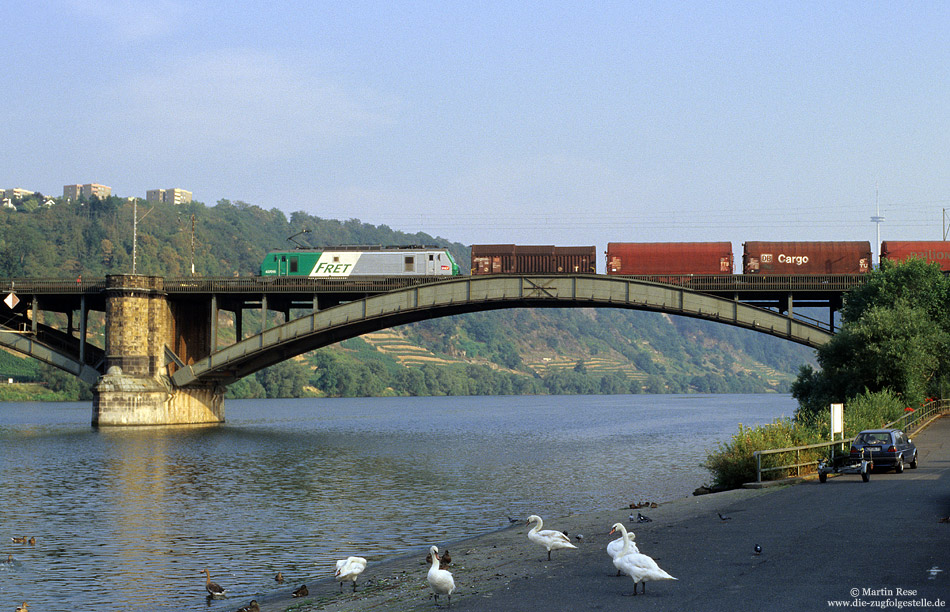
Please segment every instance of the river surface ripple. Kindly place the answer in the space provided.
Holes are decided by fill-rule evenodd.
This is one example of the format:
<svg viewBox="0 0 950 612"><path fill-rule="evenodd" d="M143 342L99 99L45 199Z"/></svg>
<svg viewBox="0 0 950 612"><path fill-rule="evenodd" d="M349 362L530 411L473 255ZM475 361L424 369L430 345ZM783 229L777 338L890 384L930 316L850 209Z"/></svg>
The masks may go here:
<svg viewBox="0 0 950 612"><path fill-rule="evenodd" d="M509 519L535 513L552 518L582 511L626 507L630 502L663 501L686 496L711 477L701 464L707 453L736 432L738 424L759 425L794 413L795 403L788 395L554 396L399 398L229 401L223 426L91 429L89 403L0 403L0 562L12 553L14 563L0 563L0 603L14 606L26 600L37 612L106 611L229 611L277 588L273 576L280 570L291 584L332 577L334 559L357 553L372 562L506 526ZM228 590L228 599L206 602L203 569ZM36 546L11 543L18 536L36 536Z"/></svg>

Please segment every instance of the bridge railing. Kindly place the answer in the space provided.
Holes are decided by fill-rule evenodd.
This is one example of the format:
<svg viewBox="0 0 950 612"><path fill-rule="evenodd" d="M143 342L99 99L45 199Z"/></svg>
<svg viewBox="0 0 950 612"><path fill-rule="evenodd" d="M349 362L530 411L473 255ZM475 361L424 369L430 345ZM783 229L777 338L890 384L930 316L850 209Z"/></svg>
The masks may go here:
<svg viewBox="0 0 950 612"><path fill-rule="evenodd" d="M376 276L337 278L319 278L283 276L275 277L206 277L202 278L192 277L168 278L164 279L164 290L169 293L250 293L257 292L280 293L312 293L319 292L376 293L448 280L454 277L446 276L412 277L388 276Z"/></svg>
<svg viewBox="0 0 950 612"><path fill-rule="evenodd" d="M623 275L622 278L673 285L704 292L763 292L786 291L847 291L866 282L866 274L786 275L734 274L704 275L690 275Z"/></svg>
<svg viewBox="0 0 950 612"><path fill-rule="evenodd" d="M251 293L258 292L281 293L311 293L324 292L375 293L447 280L453 277L441 276L425 277L371 276L356 278L265 277L249 276L245 277L172 277L161 279L161 288L168 293ZM0 279L0 293L8 292L46 294L71 294L98 293L106 290L106 279L102 277L86 278L79 277L75 279L50 278L12 279Z"/></svg>
<svg viewBox="0 0 950 612"><path fill-rule="evenodd" d="M260 291L277 292L323 292L382 291L448 280L454 277L443 276L421 277L405 277L393 276L333 278L243 276L239 277L191 277L170 277L163 279L164 290L173 293L189 292L232 293ZM757 275L723 274L719 275L624 275L619 278L667 284L702 292L721 293L726 292L847 291L865 282L865 275L857 274L801 275ZM56 278L0 279L0 292L12 290L27 293L83 293L103 291L106 287L106 280L102 277L78 278L72 279Z"/></svg>
<svg viewBox="0 0 950 612"><path fill-rule="evenodd" d="M816 468L819 460L808 457L808 451L836 446L843 446L852 442L855 437L851 438L786 448L761 450L752 452L756 467L756 482L762 482L762 477L764 473L779 472L790 476L793 469L796 476L802 476L803 469L807 469L806 474L815 471L812 467ZM945 399L929 402L919 409L908 412L902 417L884 425L884 429L894 428L903 430L906 434L911 435L916 433L938 415L950 411L950 400ZM762 467L763 457L782 454L794 455L794 462L776 466ZM802 453L806 453L806 461L802 459Z"/></svg>
<svg viewBox="0 0 950 612"><path fill-rule="evenodd" d="M48 294L79 294L91 292L100 292L106 288L106 279L102 277L86 278L79 277L75 279L51 278L7 279L0 279L0 293L14 292Z"/></svg>

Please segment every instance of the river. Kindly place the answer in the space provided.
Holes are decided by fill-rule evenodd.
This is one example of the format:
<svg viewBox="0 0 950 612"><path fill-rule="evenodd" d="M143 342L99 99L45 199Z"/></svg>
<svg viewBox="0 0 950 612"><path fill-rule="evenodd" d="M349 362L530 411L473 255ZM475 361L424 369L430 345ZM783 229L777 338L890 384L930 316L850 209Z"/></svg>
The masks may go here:
<svg viewBox="0 0 950 612"><path fill-rule="evenodd" d="M795 403L788 395L534 396L275 400L228 401L223 426L92 429L89 403L0 403L0 561L13 554L13 563L0 563L0 601L11 608L26 600L37 612L231 610L277 587L273 577L279 570L293 585L332 577L334 560L354 553L375 561L497 529L529 514L556 517L587 510L625 507L631 502L678 499L712 478L700 464L708 453L743 425L761 424L794 413ZM205 601L204 569L229 592L226 600ZM11 543L11 537L36 536L36 545Z"/></svg>

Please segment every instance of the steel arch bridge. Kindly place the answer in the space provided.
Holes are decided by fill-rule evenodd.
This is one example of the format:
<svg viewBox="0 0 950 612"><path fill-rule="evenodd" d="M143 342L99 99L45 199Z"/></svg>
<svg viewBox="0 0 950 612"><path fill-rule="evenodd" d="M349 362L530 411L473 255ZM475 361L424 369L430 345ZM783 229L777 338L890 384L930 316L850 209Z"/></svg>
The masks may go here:
<svg viewBox="0 0 950 612"><path fill-rule="evenodd" d="M303 353L370 332L428 319L465 313L508 308L573 308L608 307L660 312L714 321L760 332L812 347L826 343L833 335L832 330L784 314L731 299L667 284L638 279L600 275L501 275L464 277L387 291L313 312L237 342L189 365L180 364L170 378L176 388L211 381L226 385L266 367Z"/></svg>

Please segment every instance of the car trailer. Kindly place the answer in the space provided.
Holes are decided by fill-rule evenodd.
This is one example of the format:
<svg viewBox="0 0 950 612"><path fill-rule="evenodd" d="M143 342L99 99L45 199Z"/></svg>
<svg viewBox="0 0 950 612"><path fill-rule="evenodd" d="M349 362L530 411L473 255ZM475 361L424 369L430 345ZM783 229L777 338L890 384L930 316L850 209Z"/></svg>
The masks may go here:
<svg viewBox="0 0 950 612"><path fill-rule="evenodd" d="M868 482L870 477L870 473L873 468L873 462L868 456L866 449L862 449L861 457L847 456L832 457L829 459L822 459L818 465L818 478L820 483L826 483L828 473L843 474L860 474L863 482Z"/></svg>

